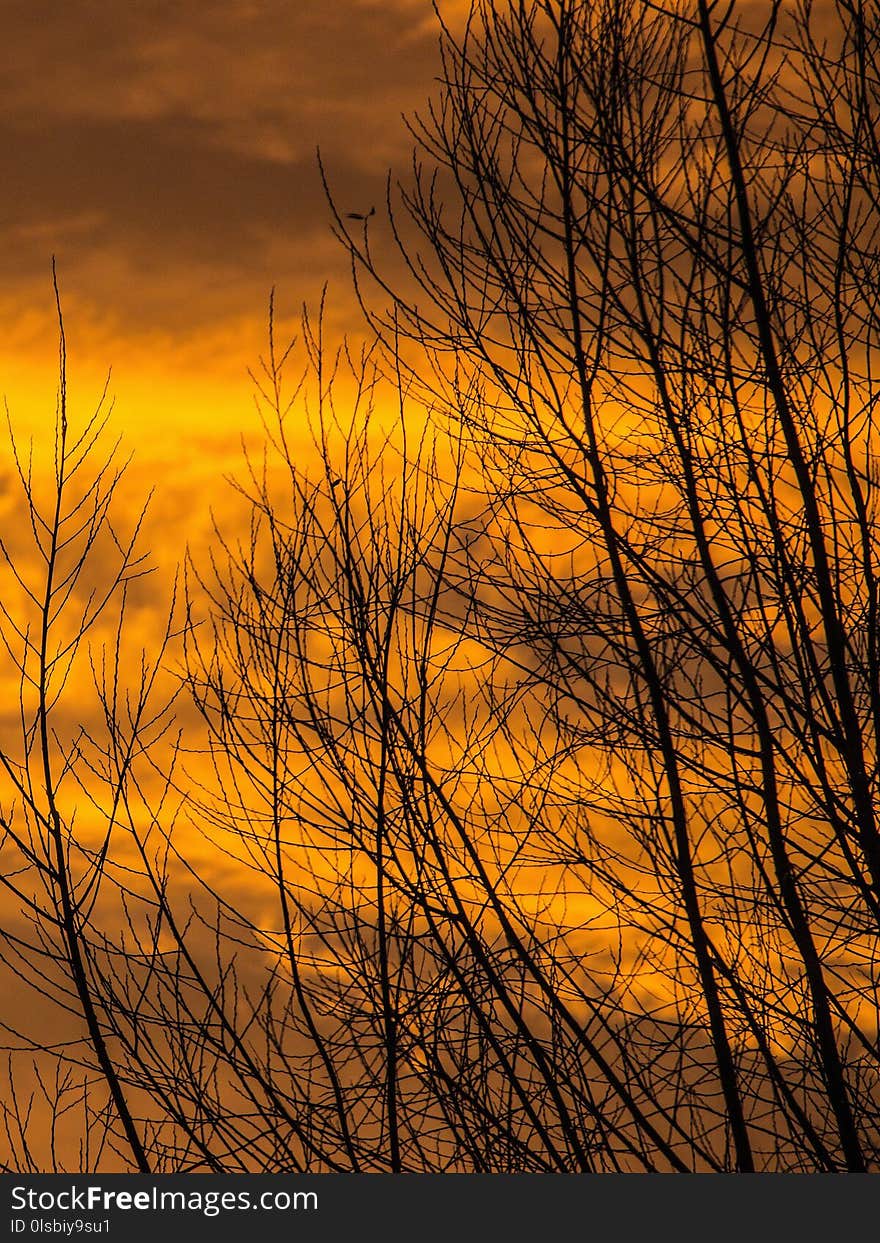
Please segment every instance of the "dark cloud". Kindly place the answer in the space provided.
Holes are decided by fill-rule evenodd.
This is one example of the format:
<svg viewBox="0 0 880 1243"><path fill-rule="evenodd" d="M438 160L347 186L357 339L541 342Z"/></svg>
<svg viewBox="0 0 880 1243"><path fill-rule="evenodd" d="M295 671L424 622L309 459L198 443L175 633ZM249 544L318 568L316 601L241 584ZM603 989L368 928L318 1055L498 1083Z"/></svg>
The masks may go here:
<svg viewBox="0 0 880 1243"><path fill-rule="evenodd" d="M213 126L182 117L152 120L63 120L48 128L0 126L0 180L16 192L0 200L0 239L5 279L26 284L36 270L44 275L48 250L57 252L65 270L80 281L91 271L104 299L110 294L102 271L124 267L141 281L165 282L170 294L180 286L180 273L189 269L200 285L207 279L231 292L289 276L318 277L321 261L333 265L326 204L313 156L280 164L220 144ZM369 178L338 158L334 162L334 181L342 198L364 196ZM177 318L175 306L168 304L167 315Z"/></svg>
<svg viewBox="0 0 880 1243"><path fill-rule="evenodd" d="M0 177L6 190L0 202L0 268L7 291L44 298L47 254L57 251L80 290L91 287L95 300L130 319L136 294L143 316L175 324L180 318L245 313L252 298L272 281L302 281L310 290L338 258L333 249L314 154L318 144L325 153L340 200L357 207L376 200L388 167L405 162L409 140L399 114L416 109L431 89L436 39L429 0L375 3L370 0L134 0L5 0L0 9L7 63L0 84ZM189 275L194 291L189 307L180 306Z"/></svg>
<svg viewBox="0 0 880 1243"><path fill-rule="evenodd" d="M187 118L167 118L152 120L103 121L63 120L48 128L0 128L0 175L5 185L16 185L15 194L0 201L0 225L13 262L21 261L20 242L46 235L56 224L61 237L79 238L83 246L127 245L138 254L156 254L171 262L208 258L224 265L251 261L265 230L289 228L294 211L299 229L316 227L317 194L312 160L276 164L217 145L210 127Z"/></svg>

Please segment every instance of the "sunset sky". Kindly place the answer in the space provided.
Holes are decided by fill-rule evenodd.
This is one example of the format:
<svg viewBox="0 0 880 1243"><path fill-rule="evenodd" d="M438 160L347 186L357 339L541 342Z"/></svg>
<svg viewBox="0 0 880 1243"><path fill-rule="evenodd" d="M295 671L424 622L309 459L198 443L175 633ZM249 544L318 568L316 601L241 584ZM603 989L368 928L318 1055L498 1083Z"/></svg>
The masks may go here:
<svg viewBox="0 0 880 1243"><path fill-rule="evenodd" d="M113 367L114 422L148 474L161 472L170 489L197 467L206 487L228 457L253 415L247 370L264 346L268 290L275 284L280 314L293 322L303 301L313 302L328 279L330 319L335 328L358 328L343 254L334 239L315 161L319 145L342 210L364 210L381 199L388 169L406 171L411 141L401 118L424 106L436 69L437 24L428 0L296 0L134 0L110 6L101 0L3 0L5 67L0 83L0 174L5 190L0 211L0 388L19 426L30 428L52 414L56 336L50 276L51 255L57 258L70 347L71 401L91 405L107 367Z"/></svg>
<svg viewBox="0 0 880 1243"><path fill-rule="evenodd" d="M342 212L380 206L389 169L405 172L412 142L401 117L423 107L436 72L437 26L429 0L124 0L0 0L5 63L0 80L0 392L19 438L35 437L37 473L47 485L53 460L44 448L54 426L59 341L50 267L55 255L65 319L71 415L79 422L93 410L110 368L113 408L108 435L134 454L129 477L117 496L122 526L138 512L147 490L156 488L143 544L161 573L127 624L136 642L152 649L164 622L172 577L188 544L203 553L212 517L233 497L222 476L242 470L240 438L257 432L250 369L265 348L268 299L274 285L279 317L292 332L304 301L314 306L328 281L328 319L334 336L360 330L346 259L334 237L315 154L319 146ZM28 519L6 444L0 456L0 536L27 573L35 568ZM4 668L3 738L16 728L16 671ZM70 701L85 722L95 708L87 673Z"/></svg>
<svg viewBox="0 0 880 1243"><path fill-rule="evenodd" d="M254 0L0 0L0 393L10 432L0 438L0 1177L41 1171L462 1173L863 1172L880 1170L880 319L872 296L879 268L880 6L836 0Z"/></svg>

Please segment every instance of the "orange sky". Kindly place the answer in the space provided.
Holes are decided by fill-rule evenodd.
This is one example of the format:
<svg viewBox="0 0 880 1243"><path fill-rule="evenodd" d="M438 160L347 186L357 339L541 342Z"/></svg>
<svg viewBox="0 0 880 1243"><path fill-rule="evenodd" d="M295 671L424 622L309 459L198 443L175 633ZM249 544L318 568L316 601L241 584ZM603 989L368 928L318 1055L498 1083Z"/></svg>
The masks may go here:
<svg viewBox="0 0 880 1243"><path fill-rule="evenodd" d="M174 488L184 467L199 461L199 486L206 485L215 449L221 471L227 468L241 429L254 425L247 369L263 347L269 288L275 284L280 310L293 321L303 300L314 301L327 279L333 325L356 327L344 257L332 237L314 154L320 145L342 210L362 210L380 200L389 167L405 173L411 141L400 118L424 105L436 67L436 22L428 0L134 0L109 5L103 0L6 0L1 11L6 63L0 83L0 178L5 189L0 206L0 387L19 425L27 427L53 412L56 347L49 258L56 253L70 344L72 400L89 405L112 364L115 422L147 472Z"/></svg>
<svg viewBox="0 0 880 1243"><path fill-rule="evenodd" d="M166 618L171 578L189 543L198 558L208 545L212 510L230 530L237 499L222 477L243 472L241 437L257 447L259 433L249 372L265 349L268 300L273 284L282 328L295 330L302 302L316 303L327 280L330 334L360 329L346 258L333 235L315 156L319 145L342 212L380 205L389 168L406 175L412 142L400 115L424 107L437 66L437 23L429 0L117 0L2 0L0 21L5 53L0 89L0 391L20 440L35 434L37 473L48 486L57 384L58 332L50 266L56 255L68 343L68 382L72 420L81 425L99 398L109 367L114 405L108 435L135 455L115 511L125 527L152 487L155 491L142 545L161 574L140 592L137 624L127 623L134 641L150 649ZM37 574L21 492L6 443L0 451L0 538ZM0 714L0 729L18 726L14 712ZM89 694L76 704L85 718L94 710Z"/></svg>

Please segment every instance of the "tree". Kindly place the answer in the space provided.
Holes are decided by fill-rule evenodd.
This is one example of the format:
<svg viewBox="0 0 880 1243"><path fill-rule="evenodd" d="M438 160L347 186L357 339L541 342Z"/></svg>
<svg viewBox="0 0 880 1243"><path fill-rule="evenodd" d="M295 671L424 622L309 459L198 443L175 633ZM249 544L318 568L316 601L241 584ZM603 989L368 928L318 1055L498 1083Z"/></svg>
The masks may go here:
<svg viewBox="0 0 880 1243"><path fill-rule="evenodd" d="M486 3L475 3L462 35L445 28L440 96L415 131L418 148L410 183L388 189L391 223L410 283L386 277L367 228L353 233L336 214L368 316L386 342L399 335L413 342L413 371L472 440L486 504L446 567L479 637L555 720L554 757L568 757L566 811L552 799L534 832L571 887L616 912L624 971L602 1006L632 1081L658 1101L684 1160L725 1168L867 1169L877 1162L876 938L880 873L876 816L878 711L875 429L878 271L876 13L869 5L838 3L818 20L810 6L777 2L757 16L745 6L554 3ZM574 953L578 921L563 921L550 940L554 965L588 993L589 957ZM584 948L608 956L612 947L596 933Z"/></svg>
<svg viewBox="0 0 880 1243"><path fill-rule="evenodd" d="M81 1160L100 1160L107 1148L116 1149L142 1173L151 1168L131 1100L131 1084L121 1071L114 1046L124 1036L107 1004L100 980L103 958L97 913L111 890L119 891L115 840L123 833L134 754L147 752L163 731L147 707L157 668L142 663L140 689L116 708L128 714L126 731L108 712L117 692L122 631L129 591L147 569L137 543L143 512L128 536L117 530L112 508L125 468L113 446L104 457L101 440L109 415L105 389L91 418L75 430L68 412L66 338L53 262L53 278L59 326L59 384L54 443L54 474L46 500L34 467L33 443L24 457L10 427L11 448L32 543L28 551L0 543L8 583L0 607L0 638L18 679L17 740L7 728L0 755L4 791L2 883L15 914L4 935L3 963L21 983L52 1002L69 1032L45 1051L35 1076L52 1114L53 1147L58 1117L78 1105L82 1111ZM88 668L107 714L107 744L104 753L87 726L70 720L71 683L88 679ZM4 1104L7 1133L19 1163L30 1164L25 1121L13 1086L10 1104ZM97 663L88 641L104 627L115 628L115 656ZM3 1023L19 1048L34 1048L33 1036ZM44 1063L55 1060L55 1078Z"/></svg>
<svg viewBox="0 0 880 1243"><path fill-rule="evenodd" d="M440 625L446 562L460 510L458 446L440 458L422 411L410 409L400 372L394 378L397 414L382 426L381 379L371 354L327 356L320 323L302 322L308 369L288 396L283 375L291 350L277 351L270 324L270 353L259 378L271 457L252 465L243 492L251 518L248 539L229 542L219 533L210 581L202 579L214 619L209 632L193 629L189 679L207 722L219 801L208 796L200 814L227 841L245 842L254 872L276 885L280 924L261 931L289 988L261 995L278 1075L301 1091L314 1137L305 1162L362 1170L592 1168L596 1111L590 1085L547 1044L542 999L554 989L521 930L510 926L507 903L528 831L528 806L519 799L519 780L499 772L503 743L496 683L487 698L477 680L488 653L468 643L467 616ZM300 465L295 433L308 418L320 466L317 478ZM353 395L345 414L337 394L347 381ZM516 712L516 694L510 693L502 710Z"/></svg>
<svg viewBox="0 0 880 1243"><path fill-rule="evenodd" d="M821 39L811 8L778 0L768 11L696 0L675 8L616 0L478 0L460 34L444 26L440 93L421 124L411 180L389 190L389 220L406 275L387 276L375 218L335 217L376 342L362 351L325 345L322 314L304 316L299 346L279 347L271 310L268 355L255 379L265 420L265 456L246 458L237 535L218 525L208 564L187 563L185 624L172 623L126 693L125 596L142 563L108 518L118 470L92 466L97 423L73 438L67 424L63 335L57 464L48 512L38 504L29 466L20 468L41 574L35 587L17 549L4 554L21 597L5 611L6 646L21 675L20 749L1 751L15 818L4 808L5 887L33 930L11 942L17 969L80 1024L42 1088L58 1120L79 1100L84 1164L160 1170L864 1170L878 1168L877 934L880 869L875 811L880 723L875 435L878 244L878 16L856 0L838 0ZM102 725L63 730L67 671L115 597L123 605L90 669ZM13 1165L35 1165L26 1103L16 1093L5 1113ZM177 636L183 643L178 743L160 681ZM117 549L104 589L90 579L100 540Z"/></svg>

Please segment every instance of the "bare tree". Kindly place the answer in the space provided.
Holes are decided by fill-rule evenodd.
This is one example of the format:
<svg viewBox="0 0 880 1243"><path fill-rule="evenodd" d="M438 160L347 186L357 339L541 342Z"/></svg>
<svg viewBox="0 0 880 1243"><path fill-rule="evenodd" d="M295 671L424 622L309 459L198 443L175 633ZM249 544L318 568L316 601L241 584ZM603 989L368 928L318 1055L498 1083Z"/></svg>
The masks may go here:
<svg viewBox="0 0 880 1243"><path fill-rule="evenodd" d="M300 344L280 347L271 310L268 354L255 378L266 441L236 484L243 525L218 524L208 563L189 560L182 683L199 719L173 718L160 686L176 635L172 622L126 691L126 596L144 565L109 517L119 468L94 465L99 421L69 432L63 337L55 484L47 511L25 458L17 455L37 561L7 545L4 641L21 679L17 746L3 740L5 887L20 916L4 961L79 1026L33 1081L50 1115L49 1158L35 1153L29 1095L14 1088L5 1113L9 1165L57 1164L58 1127L76 1111L84 1138L80 1162L156 1170L785 1170L864 1171L878 1166L877 936L880 865L875 807L880 729L876 505L878 99L876 10L840 0L822 12L779 0L764 11L697 0L675 7L619 0L480 0L460 34L444 27L440 93L419 125L412 178L389 192L390 229L408 276L384 276L380 217L335 219L378 341L362 351L326 346L321 313L303 318ZM65 717L75 661L87 663L99 711L96 725Z"/></svg>
<svg viewBox="0 0 880 1243"><path fill-rule="evenodd" d="M445 30L441 93L416 132L419 147L410 184L388 192L392 226L411 281L388 283L368 231L350 232L337 216L367 312L386 341L402 333L418 347L413 368L473 440L486 494L485 514L454 560L476 633L555 715L557 753L572 757L571 813L544 817L537 835L575 884L616 911L628 975L608 993L633 1075L652 1082L672 1124L720 1168L866 1169L877 1164L877 709L874 424L876 385L877 159L876 11L842 2L815 19L811 7L775 2L766 12L699 1L683 6L565 3L476 3L462 35Z"/></svg>
<svg viewBox="0 0 880 1243"><path fill-rule="evenodd" d="M468 643L467 617L440 625L446 559L459 522L458 448L438 459L422 410L408 408L401 374L384 391L370 355L326 357L321 326L302 323L309 374L284 398L281 373L291 354L271 349L260 379L272 459L251 467L245 498L252 515L249 539L230 543L220 536L211 581L201 580L213 606L212 630L193 629L189 676L211 731L210 753L224 798L201 807L206 823L246 844L256 874L276 883L281 924L267 936L291 987L275 1023L275 1052L303 1093L316 1134L313 1159L357 1169L592 1168L596 1109L589 1085L549 1047L544 998L553 994L528 925L512 927L506 900L519 867L512 826L526 828L528 811L518 800L519 774L510 782L501 770L497 684L488 698L479 683L488 652ZM309 419L321 469L316 479L297 465L296 420ZM383 428L377 393L396 394L397 414ZM354 393L344 416L336 391Z"/></svg>
<svg viewBox="0 0 880 1243"><path fill-rule="evenodd" d="M92 938L95 913L114 882L108 871L120 829L119 803L132 756L132 742L118 758L118 781L99 793L88 777L89 726L72 711L73 698L82 694L92 656L88 641L117 610L117 630L122 625L129 588L147 569L137 546L142 513L128 536L118 532L112 510L124 469L113 448L102 457L101 438L109 415L105 390L93 415L75 430L68 412L66 342L57 282L54 286L59 324L59 384L54 445L54 472L47 500L43 500L32 447L24 455L10 430L11 448L32 544L27 551L0 544L8 584L0 609L0 633L5 651L18 675L17 741L8 723L0 755L4 783L2 884L18 918L5 930L3 960L21 986L51 1000L70 1032L47 1052L56 1063L53 1092L47 1089L46 1055L37 1071L37 1082L55 1123L74 1097L84 1109L83 1145L96 1133L99 1154L109 1145L142 1172L151 1168L131 1100L131 1090L116 1061L114 1020L104 1005ZM5 1114L15 1133L13 1148L24 1158L27 1148L21 1111L14 1090ZM6 1027L20 1049L34 1042L26 1031L13 1029ZM145 747L148 723L138 719L131 734ZM144 665L142 690L147 690L151 674Z"/></svg>

